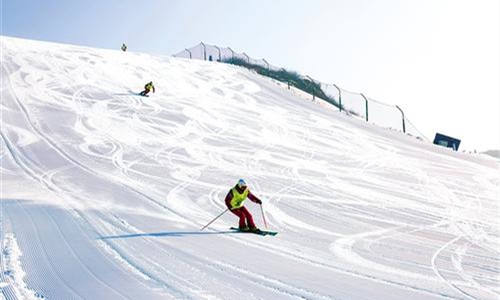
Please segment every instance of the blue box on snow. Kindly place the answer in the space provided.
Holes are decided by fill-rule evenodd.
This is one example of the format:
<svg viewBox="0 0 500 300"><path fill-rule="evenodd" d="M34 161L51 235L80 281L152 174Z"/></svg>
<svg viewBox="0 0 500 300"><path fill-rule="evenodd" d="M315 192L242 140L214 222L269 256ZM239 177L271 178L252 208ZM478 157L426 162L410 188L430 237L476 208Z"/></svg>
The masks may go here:
<svg viewBox="0 0 500 300"><path fill-rule="evenodd" d="M437 132L433 143L437 145L438 145L454 149L456 151L458 150L461 140L451 137L438 133Z"/></svg>

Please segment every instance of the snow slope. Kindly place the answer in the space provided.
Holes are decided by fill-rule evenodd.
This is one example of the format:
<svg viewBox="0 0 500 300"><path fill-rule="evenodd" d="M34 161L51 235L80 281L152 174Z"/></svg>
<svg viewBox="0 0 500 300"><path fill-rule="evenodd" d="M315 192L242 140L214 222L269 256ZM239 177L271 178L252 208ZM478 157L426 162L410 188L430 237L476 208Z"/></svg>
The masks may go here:
<svg viewBox="0 0 500 300"><path fill-rule="evenodd" d="M298 97L268 79L231 65L1 37L1 98L1 264L0 287L5 299L428 299L498 299L500 293L499 160L449 151L398 133L373 126ZM223 200L228 190L241 177L246 179L252 191L262 199L268 227L280 232L275 238L230 232L228 228L237 224L237 218L228 212L204 231L198 230L225 209ZM135 96L147 81L154 80L157 92L148 98ZM260 208L249 200L247 204L258 224L264 228Z"/></svg>

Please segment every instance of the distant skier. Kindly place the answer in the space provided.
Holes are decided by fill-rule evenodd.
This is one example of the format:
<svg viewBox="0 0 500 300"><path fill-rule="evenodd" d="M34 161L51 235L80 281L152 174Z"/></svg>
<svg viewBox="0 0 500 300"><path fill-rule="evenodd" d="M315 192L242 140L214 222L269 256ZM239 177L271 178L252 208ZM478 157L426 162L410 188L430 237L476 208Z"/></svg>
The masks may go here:
<svg viewBox="0 0 500 300"><path fill-rule="evenodd" d="M147 94L152 90L154 94L155 92L155 88L152 81L148 83L147 83L144 88L144 92L143 90L140 94L142 96L147 96Z"/></svg>
<svg viewBox="0 0 500 300"><path fill-rule="evenodd" d="M125 52L126 52L127 48L126 44L124 42L121 47L121 50Z"/></svg>
<svg viewBox="0 0 500 300"><path fill-rule="evenodd" d="M245 201L247 197L252 201L260 205L262 204L262 201L252 194L248 188L246 182L241 178L236 185L230 190L226 196L225 201L226 205L232 213L239 217L239 229L242 231L258 232L261 230L256 227L252 216L248 210L243 206L243 202Z"/></svg>

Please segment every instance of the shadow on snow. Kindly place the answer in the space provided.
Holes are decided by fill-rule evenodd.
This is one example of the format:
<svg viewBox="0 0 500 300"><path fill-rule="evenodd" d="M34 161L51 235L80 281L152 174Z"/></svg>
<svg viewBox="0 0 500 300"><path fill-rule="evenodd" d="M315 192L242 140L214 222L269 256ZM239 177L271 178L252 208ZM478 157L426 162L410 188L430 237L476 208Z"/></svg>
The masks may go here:
<svg viewBox="0 0 500 300"><path fill-rule="evenodd" d="M190 235L212 235L229 234L242 233L237 231L221 231L213 232L193 231L187 231L183 232L166 232L146 233L130 234L110 236L102 236L96 239L104 240L109 239L133 238L138 237L180 237Z"/></svg>

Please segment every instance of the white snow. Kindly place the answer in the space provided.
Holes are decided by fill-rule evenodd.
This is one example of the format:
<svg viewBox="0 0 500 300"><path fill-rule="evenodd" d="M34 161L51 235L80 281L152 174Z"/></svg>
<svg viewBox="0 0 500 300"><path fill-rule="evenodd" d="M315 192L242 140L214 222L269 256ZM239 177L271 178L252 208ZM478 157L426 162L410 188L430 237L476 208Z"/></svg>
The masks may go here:
<svg viewBox="0 0 500 300"><path fill-rule="evenodd" d="M499 160L487 156L457 153L345 115L319 101L312 102L293 90L241 68L223 64L26 40L2 36L0 161L2 245L0 288L5 299L41 298L54 299L470 299L498 299L500 295ZM240 177L246 179L251 189L262 201L268 228L280 232L273 237L230 232L229 227L237 225L237 218L228 212L203 231L199 229L224 210L224 196ZM249 201L245 204L260 227L265 227L259 206ZM157 91L148 98L136 95L152 79Z"/></svg>
<svg viewBox="0 0 500 300"><path fill-rule="evenodd" d="M16 297L20 299L37 299L35 293L28 288L24 279L26 274L21 265L20 259L22 255L22 253L13 234L8 232L3 239L2 252L3 260L5 261L5 265L3 269L3 273L4 277L7 281L0 282L0 289L4 289L10 285Z"/></svg>

